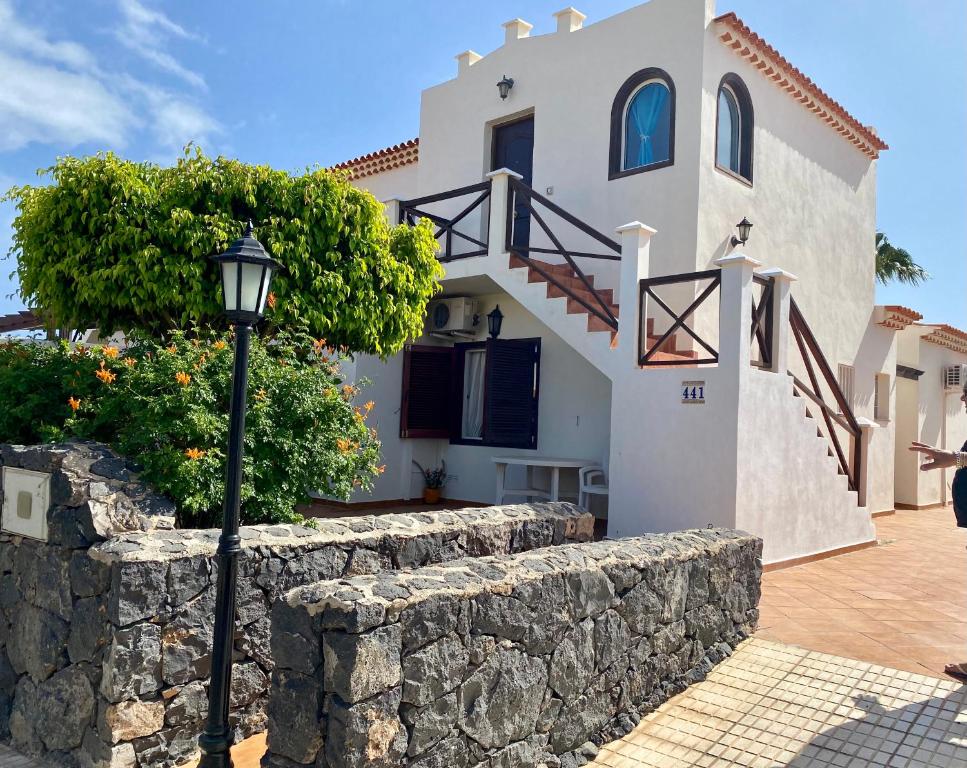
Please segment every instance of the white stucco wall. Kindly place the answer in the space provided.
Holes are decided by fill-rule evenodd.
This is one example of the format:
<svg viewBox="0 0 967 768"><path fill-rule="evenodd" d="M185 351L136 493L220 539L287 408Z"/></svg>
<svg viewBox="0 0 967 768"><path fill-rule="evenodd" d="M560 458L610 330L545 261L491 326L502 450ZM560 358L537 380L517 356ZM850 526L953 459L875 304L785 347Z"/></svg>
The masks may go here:
<svg viewBox="0 0 967 768"><path fill-rule="evenodd" d="M961 391L944 391L942 372L947 365L967 364L967 356L923 339L934 328L914 323L899 333L897 362L923 372L918 380L901 380L895 407L897 411L896 472L896 501L901 504L922 507L951 502L950 487L953 471L919 471L921 456L908 451L908 446L913 440L952 450L959 450L967 439L967 414L960 400Z"/></svg>
<svg viewBox="0 0 967 768"><path fill-rule="evenodd" d="M696 269L703 269L726 251L737 222L746 217L755 225L743 252L769 266L780 266L800 278L792 292L835 370L836 362L852 362L865 332L874 298L875 164L824 122L719 41L713 24L705 34L702 91L702 134L697 165L700 172ZM749 186L718 170L714 164L718 86L724 74L737 73L749 90L754 112L753 184Z"/></svg>
<svg viewBox="0 0 967 768"><path fill-rule="evenodd" d="M367 190L379 200L384 201L391 199L409 199L416 196L418 172L418 162L407 165L362 178L352 182L354 186Z"/></svg>
<svg viewBox="0 0 967 768"><path fill-rule="evenodd" d="M867 325L853 360L855 368L853 411L855 415L875 421L877 426L872 432L868 456L869 490L867 500L870 511L874 513L894 509L895 472L896 414L895 400L897 383L896 370L897 332L879 325L875 321L875 312L870 312ZM887 374L890 381L890 418L875 420L874 395L876 374Z"/></svg>
<svg viewBox="0 0 967 768"><path fill-rule="evenodd" d="M660 229L652 250L655 267L667 275L694 261L698 174L696 146L700 127L701 48L707 10L705 0L654 0L576 31L535 36L511 41L464 70L458 77L422 92L418 194L425 195L481 181L490 168L492 126L533 113L535 124L533 188L541 194L553 186L551 200L610 237L615 227L637 218ZM666 70L673 80L677 91L675 165L611 181L607 180L611 107L618 89L634 72L652 65ZM597 285L612 287L618 282L616 266L584 260L581 267L599 276ZM552 217L546 219L569 247L584 247L588 242ZM516 82L505 102L498 97L495 83L506 73ZM538 225L532 221L531 233L538 233Z"/></svg>
<svg viewBox="0 0 967 768"><path fill-rule="evenodd" d="M356 377L369 379L370 383L360 396L360 400L372 399L376 403L370 418L382 442L386 471L379 479L372 494L357 493L354 502L420 497L422 484L410 463L414 457L422 463L437 464L443 457L453 478L444 492L448 498L485 503L494 502L496 476L492 456L537 454L588 459L595 463L607 464L611 404L610 381L508 295L490 293L478 297L481 319L498 303L504 316L501 339L541 337L542 341L537 451L451 444L446 440L399 438L399 425L402 373L402 354L383 362L363 355L356 363ZM562 485L573 491L576 487L572 471L569 477L562 476ZM508 484L523 485L523 478L509 471ZM486 338L486 322L483 318L477 340ZM419 343L435 344L444 342L424 337Z"/></svg>

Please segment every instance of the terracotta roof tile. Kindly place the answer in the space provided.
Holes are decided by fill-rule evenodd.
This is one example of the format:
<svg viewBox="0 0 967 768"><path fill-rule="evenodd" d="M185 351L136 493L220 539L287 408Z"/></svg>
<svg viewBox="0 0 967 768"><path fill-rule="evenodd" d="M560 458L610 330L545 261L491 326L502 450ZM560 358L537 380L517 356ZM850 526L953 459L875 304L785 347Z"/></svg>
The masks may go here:
<svg viewBox="0 0 967 768"><path fill-rule="evenodd" d="M963 354L967 354L967 332L946 324L920 324L926 327L935 329L930 333L922 336L922 340L942 346Z"/></svg>
<svg viewBox="0 0 967 768"><path fill-rule="evenodd" d="M886 305L881 307L882 311L881 319L877 321L879 325L896 330L900 330L922 319L923 316L919 313L912 309L901 305Z"/></svg>
<svg viewBox="0 0 967 768"><path fill-rule="evenodd" d="M419 139L415 138L341 163L332 168L348 171L351 179L355 180L418 162L419 156Z"/></svg>
<svg viewBox="0 0 967 768"><path fill-rule="evenodd" d="M742 22L733 11L718 17L713 21L720 26L719 39L741 57L746 60L826 123L862 152L872 158L878 157L880 151L888 149L888 145L880 138L872 127L864 125L784 57L773 47Z"/></svg>

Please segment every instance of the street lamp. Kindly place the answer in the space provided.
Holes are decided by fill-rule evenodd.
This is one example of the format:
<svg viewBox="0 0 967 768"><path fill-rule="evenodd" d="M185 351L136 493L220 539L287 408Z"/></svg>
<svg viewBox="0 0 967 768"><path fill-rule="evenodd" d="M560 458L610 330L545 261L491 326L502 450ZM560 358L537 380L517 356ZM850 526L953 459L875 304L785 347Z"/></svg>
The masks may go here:
<svg viewBox="0 0 967 768"><path fill-rule="evenodd" d="M224 253L211 258L221 266L224 314L235 329L234 365L230 412L230 425L226 482L223 512L223 527L218 546L218 573L208 717L205 731L198 739L203 754L198 768L229 768L233 765L229 751L232 741L229 723L229 707L233 649L238 555L240 551L239 523L249 350L253 325L262 318L273 274L279 267L253 235L253 228L250 221L242 237L235 241Z"/></svg>

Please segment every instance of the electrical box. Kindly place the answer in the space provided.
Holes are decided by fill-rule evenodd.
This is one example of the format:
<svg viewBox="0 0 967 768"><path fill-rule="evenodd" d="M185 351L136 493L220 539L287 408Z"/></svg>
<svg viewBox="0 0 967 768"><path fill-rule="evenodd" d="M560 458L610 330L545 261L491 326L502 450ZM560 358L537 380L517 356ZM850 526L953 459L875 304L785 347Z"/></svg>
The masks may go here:
<svg viewBox="0 0 967 768"><path fill-rule="evenodd" d="M0 511L0 527L5 532L44 541L48 539L47 514L50 502L50 474L5 466L2 471L3 492L2 507Z"/></svg>

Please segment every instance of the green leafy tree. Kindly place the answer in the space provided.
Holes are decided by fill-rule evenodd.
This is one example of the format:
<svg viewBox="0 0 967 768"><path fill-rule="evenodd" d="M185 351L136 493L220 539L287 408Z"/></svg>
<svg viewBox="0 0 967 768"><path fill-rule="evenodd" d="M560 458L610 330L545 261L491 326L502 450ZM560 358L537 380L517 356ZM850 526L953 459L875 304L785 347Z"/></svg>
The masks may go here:
<svg viewBox="0 0 967 768"><path fill-rule="evenodd" d="M902 283L917 285L929 279L929 274L919 265L915 263L910 253L903 249L892 245L885 234L881 232L876 232L876 278L882 285L894 280Z"/></svg>
<svg viewBox="0 0 967 768"><path fill-rule="evenodd" d="M140 465L141 477L177 503L181 527L213 527L221 519L228 435L233 356L231 334L207 334L194 328L190 334L176 330L167 343L140 338L127 349L8 342L0 347L0 442L36 443L77 437L105 442ZM307 500L307 488L345 499L356 488L369 488L378 472L380 446L375 431L366 424L373 403L359 403L360 390L340 380L338 352L305 335L281 332L269 343L252 339L242 494L242 520L248 524L302 521L296 506Z"/></svg>
<svg viewBox="0 0 967 768"><path fill-rule="evenodd" d="M385 356L397 352L407 340L421 333L426 302L437 290L442 270L435 257L436 245L430 225L389 227L381 204L370 194L353 187L344 174L315 168L299 175L221 157L213 159L190 147L173 167L126 161L109 152L81 159L66 156L44 172L53 181L49 185L13 187L5 196L17 205L11 254L17 258L21 297L55 327L98 328L102 333L142 331L159 336L196 325L221 326L220 283L217 267L208 259L241 234L247 219L255 222L256 236L285 269L275 278L267 325L281 328L301 323L310 333L349 350Z"/></svg>

